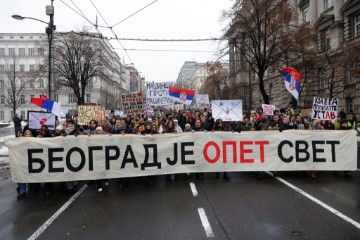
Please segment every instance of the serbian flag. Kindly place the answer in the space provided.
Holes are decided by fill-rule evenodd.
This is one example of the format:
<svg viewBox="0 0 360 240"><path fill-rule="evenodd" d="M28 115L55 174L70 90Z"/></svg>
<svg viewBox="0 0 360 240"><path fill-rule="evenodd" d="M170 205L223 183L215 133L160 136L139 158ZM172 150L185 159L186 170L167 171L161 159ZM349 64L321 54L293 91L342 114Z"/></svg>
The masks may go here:
<svg viewBox="0 0 360 240"><path fill-rule="evenodd" d="M32 98L31 101L34 104L51 112L55 115L60 117L61 113L61 104L57 102L50 100L49 100L45 97L42 96L41 98Z"/></svg>
<svg viewBox="0 0 360 240"><path fill-rule="evenodd" d="M194 98L195 92L194 90L190 90L178 88L174 86L170 86L169 91L169 97L174 101L179 102L186 105L191 105L193 98Z"/></svg>
<svg viewBox="0 0 360 240"><path fill-rule="evenodd" d="M295 99L298 100L299 93L300 89L300 84L301 74L295 69L291 67L286 67L281 70L281 73L284 75L285 79L285 85L286 89L290 92Z"/></svg>

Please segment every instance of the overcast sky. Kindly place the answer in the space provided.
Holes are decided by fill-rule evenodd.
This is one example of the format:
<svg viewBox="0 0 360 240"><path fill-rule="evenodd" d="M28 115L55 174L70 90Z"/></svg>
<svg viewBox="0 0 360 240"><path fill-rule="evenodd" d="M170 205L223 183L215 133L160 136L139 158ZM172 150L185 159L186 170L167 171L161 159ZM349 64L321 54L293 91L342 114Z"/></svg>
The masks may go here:
<svg viewBox="0 0 360 240"><path fill-rule="evenodd" d="M54 7L55 11L54 22L58 31L80 30L85 25L90 26L89 22L74 11L81 12L94 24L98 17L98 26L114 26L113 30L119 38L164 39L200 39L220 37L227 22L219 21L222 11L230 8L233 0L126 0L54 0ZM148 81L162 82L167 81L175 81L182 65L186 61L195 61L200 62L213 61L218 59L217 51L219 47L219 42L155 42L123 41L110 40L111 44L126 64L133 63L143 77ZM46 5L51 5L51 0L1 0L0 19L0 33L36 33L45 32L45 24L31 20L17 21L10 16L16 14L28 17L33 17L48 22L49 18L45 12ZM108 28L99 28L103 35L109 37L115 36ZM143 10L124 21L120 22L148 4L152 4ZM122 48L128 49L127 54Z"/></svg>

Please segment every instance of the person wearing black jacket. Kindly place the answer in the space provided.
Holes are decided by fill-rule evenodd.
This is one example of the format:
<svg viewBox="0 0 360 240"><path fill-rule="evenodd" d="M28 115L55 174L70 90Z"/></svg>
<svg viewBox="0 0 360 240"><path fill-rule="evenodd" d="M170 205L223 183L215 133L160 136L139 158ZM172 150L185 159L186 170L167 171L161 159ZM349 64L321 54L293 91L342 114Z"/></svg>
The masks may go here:
<svg viewBox="0 0 360 240"><path fill-rule="evenodd" d="M19 117L18 114L15 114L14 118L13 118L15 133L15 137L19 137L19 133L23 132L22 131L21 126L22 128L21 124L22 120L22 116Z"/></svg>

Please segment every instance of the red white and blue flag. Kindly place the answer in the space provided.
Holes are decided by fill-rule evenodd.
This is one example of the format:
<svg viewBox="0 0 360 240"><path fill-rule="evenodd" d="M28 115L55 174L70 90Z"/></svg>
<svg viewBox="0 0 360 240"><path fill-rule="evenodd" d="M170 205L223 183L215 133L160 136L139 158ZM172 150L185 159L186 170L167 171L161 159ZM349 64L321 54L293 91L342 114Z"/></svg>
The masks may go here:
<svg viewBox="0 0 360 240"><path fill-rule="evenodd" d="M169 89L169 97L174 101L179 102L186 105L191 105L193 99L195 94L195 90L190 90L174 87L176 86L170 86Z"/></svg>
<svg viewBox="0 0 360 240"><path fill-rule="evenodd" d="M298 100L300 89L300 84L301 74L295 69L291 67L285 67L287 68L283 68L281 71L285 78L285 85L286 89L290 92L295 99Z"/></svg>
<svg viewBox="0 0 360 240"><path fill-rule="evenodd" d="M40 98L32 98L31 101L34 104L40 107L49 111L55 115L60 116L61 114L61 104L57 102L47 99L47 98L43 96Z"/></svg>

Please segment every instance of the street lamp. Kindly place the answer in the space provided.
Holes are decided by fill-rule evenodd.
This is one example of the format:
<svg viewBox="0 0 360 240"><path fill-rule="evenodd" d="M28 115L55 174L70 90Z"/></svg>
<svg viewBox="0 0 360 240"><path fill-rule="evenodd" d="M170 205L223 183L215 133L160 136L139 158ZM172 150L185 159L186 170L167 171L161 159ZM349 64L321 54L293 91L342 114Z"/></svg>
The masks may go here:
<svg viewBox="0 0 360 240"><path fill-rule="evenodd" d="M48 25L48 27L46 27L45 31L48 37L49 48L48 65L48 84L49 90L48 97L50 100L54 100L55 96L54 91L54 83L53 78L54 80L53 70L52 51L53 39L53 35L54 31L56 28L54 24L53 18L54 14L53 0L51 0L51 5L46 6L46 14L50 16L50 20L48 23L39 19L30 17L25 17L18 15L12 15L12 18L19 20L29 19L37 21L44 23Z"/></svg>

